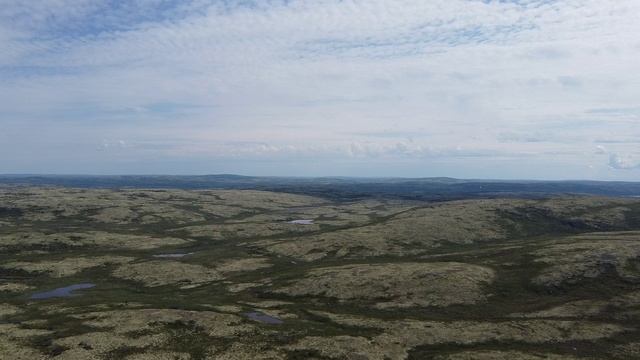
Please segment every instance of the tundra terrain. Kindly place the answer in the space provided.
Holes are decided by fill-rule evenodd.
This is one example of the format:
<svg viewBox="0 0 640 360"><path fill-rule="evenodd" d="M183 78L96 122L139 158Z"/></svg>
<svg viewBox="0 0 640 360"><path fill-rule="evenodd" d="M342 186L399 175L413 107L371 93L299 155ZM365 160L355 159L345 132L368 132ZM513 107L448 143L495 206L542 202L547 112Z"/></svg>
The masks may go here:
<svg viewBox="0 0 640 360"><path fill-rule="evenodd" d="M0 359L185 359L349 359L358 360L449 359L640 359L640 198L556 195L535 198L501 197L429 201L387 197L338 198L253 190L101 189L8 185L0 188Z"/></svg>

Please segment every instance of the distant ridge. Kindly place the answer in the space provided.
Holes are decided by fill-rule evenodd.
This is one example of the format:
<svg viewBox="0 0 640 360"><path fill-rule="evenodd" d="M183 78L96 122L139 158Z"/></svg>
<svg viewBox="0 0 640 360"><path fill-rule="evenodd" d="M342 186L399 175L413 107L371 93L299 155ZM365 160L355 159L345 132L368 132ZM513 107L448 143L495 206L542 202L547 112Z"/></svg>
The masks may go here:
<svg viewBox="0 0 640 360"><path fill-rule="evenodd" d="M512 180L481 180L459 179L444 177L422 178L371 178L325 177L312 178L296 177L262 177L227 174L220 174L185 176L161 175L20 175L0 175L0 185L25 186L57 186L83 188L108 188L112 189L135 188L159 189L166 188L191 189L246 189L276 191L304 194L340 199L358 198L375 196L427 200L439 200L487 197L542 197L565 194L581 194L611 196L640 196L640 182L619 182L582 180L568 181Z"/></svg>

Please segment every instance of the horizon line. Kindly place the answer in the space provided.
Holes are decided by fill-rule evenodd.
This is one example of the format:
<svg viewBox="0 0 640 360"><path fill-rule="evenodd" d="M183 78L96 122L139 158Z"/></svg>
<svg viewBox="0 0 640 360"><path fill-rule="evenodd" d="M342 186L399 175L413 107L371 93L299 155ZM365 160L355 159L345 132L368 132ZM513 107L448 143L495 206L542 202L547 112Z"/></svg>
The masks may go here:
<svg viewBox="0 0 640 360"><path fill-rule="evenodd" d="M228 173L183 174L164 174L160 173L152 174L92 174L70 173L0 173L0 178L5 177L23 178L26 177L93 177L97 178L102 177L187 177L228 176L250 178L266 178L275 179L279 178L290 179L350 179L373 180L416 180L443 179L479 182L483 181L490 182L596 182L619 183L640 183L640 180L602 180L585 178L581 179L538 179L516 178L460 178L448 176L433 176L413 177L391 176L354 176L334 175L312 176L286 175L248 175Z"/></svg>

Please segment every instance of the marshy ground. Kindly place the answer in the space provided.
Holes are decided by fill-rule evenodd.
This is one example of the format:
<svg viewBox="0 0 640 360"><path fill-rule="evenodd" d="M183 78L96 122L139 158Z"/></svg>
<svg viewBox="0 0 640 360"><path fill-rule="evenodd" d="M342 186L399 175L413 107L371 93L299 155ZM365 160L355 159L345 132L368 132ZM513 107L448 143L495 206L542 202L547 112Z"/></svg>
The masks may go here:
<svg viewBox="0 0 640 360"><path fill-rule="evenodd" d="M0 358L5 359L542 359L640 359L640 199L585 196L561 196L544 199L481 199L432 202L387 199L331 200L310 196L248 190L110 190L7 186L0 189ZM63 296L33 296L52 291Z"/></svg>

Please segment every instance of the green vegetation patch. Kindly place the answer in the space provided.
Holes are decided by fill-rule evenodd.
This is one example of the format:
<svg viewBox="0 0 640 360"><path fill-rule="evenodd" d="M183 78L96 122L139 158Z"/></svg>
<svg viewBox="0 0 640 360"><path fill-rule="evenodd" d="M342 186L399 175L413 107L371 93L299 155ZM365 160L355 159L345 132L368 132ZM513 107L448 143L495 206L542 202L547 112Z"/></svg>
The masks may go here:
<svg viewBox="0 0 640 360"><path fill-rule="evenodd" d="M517 351L492 351L488 350L484 351L480 350L481 351L468 351L455 353L447 355L439 355L434 358L434 360L511 360L515 359L522 360L538 360L542 359L553 360L575 360L579 359L578 357L541 352L526 353Z"/></svg>
<svg viewBox="0 0 640 360"><path fill-rule="evenodd" d="M0 265L0 267L7 269L15 269L37 273L43 273L49 276L58 278L76 274L86 269L108 265L117 264L127 264L135 259L131 257L106 255L108 256L87 257L83 256L65 258L58 260L52 260L32 262L18 261L20 262L10 262Z"/></svg>
<svg viewBox="0 0 640 360"><path fill-rule="evenodd" d="M144 284L145 286L152 287L174 284L185 286L198 285L215 281L221 280L225 277L217 270L200 265L191 264L170 260L156 260L151 261L122 264L113 271L112 275L119 278L136 281Z"/></svg>
<svg viewBox="0 0 640 360"><path fill-rule="evenodd" d="M355 300L373 301L376 308L396 308L422 306L447 306L455 304L471 304L488 299L483 287L492 282L495 275L494 271L488 268L469 264L450 262L434 263L403 263L359 264L312 269L304 277L274 291L276 293L294 296L321 296L340 299L344 301Z"/></svg>
<svg viewBox="0 0 640 360"><path fill-rule="evenodd" d="M7 282L5 283L0 283L0 292L11 293L20 293L24 292L28 290L34 289L34 287L26 284L13 282Z"/></svg>
<svg viewBox="0 0 640 360"><path fill-rule="evenodd" d="M112 272L112 275L118 278L136 281L142 283L146 286L153 287L168 285L178 285L187 288L215 281L223 280L229 274L240 272L247 272L267 268L271 266L267 258L258 257L256 258L245 258L225 260L208 266L187 263L175 260L162 260L144 261L132 263L123 263Z"/></svg>
<svg viewBox="0 0 640 360"><path fill-rule="evenodd" d="M593 340L612 337L630 329L615 324L581 321L534 320L493 322L471 321L455 321L447 322L404 320L385 321L381 319L365 318L325 313L319 314L327 317L338 324L382 329L383 333L369 338L345 336L329 337L305 337L288 348L297 351L314 351L331 359L342 359L346 357L338 355L350 353L361 354L363 359L407 359L410 349L422 346L430 346L442 344L450 344L465 345L502 342L507 343L527 343L532 344L553 343L582 340Z"/></svg>
<svg viewBox="0 0 640 360"><path fill-rule="evenodd" d="M19 247L22 248L35 248L48 249L54 247L60 248L62 247L71 248L94 247L139 250L144 250L167 246L185 245L191 241L173 237L158 237L143 235L138 235L113 233L98 231L90 231L86 232L59 232L46 234L41 232L21 232L0 236L0 248L11 249Z"/></svg>
<svg viewBox="0 0 640 360"><path fill-rule="evenodd" d="M576 283L586 278L595 278L609 271L615 271L618 275L628 278L638 278L638 273L630 265L630 260L640 257L640 232L593 233L565 238L555 241L534 253L537 262L547 265L545 269L533 279L535 284L547 286L559 286L566 283Z"/></svg>

